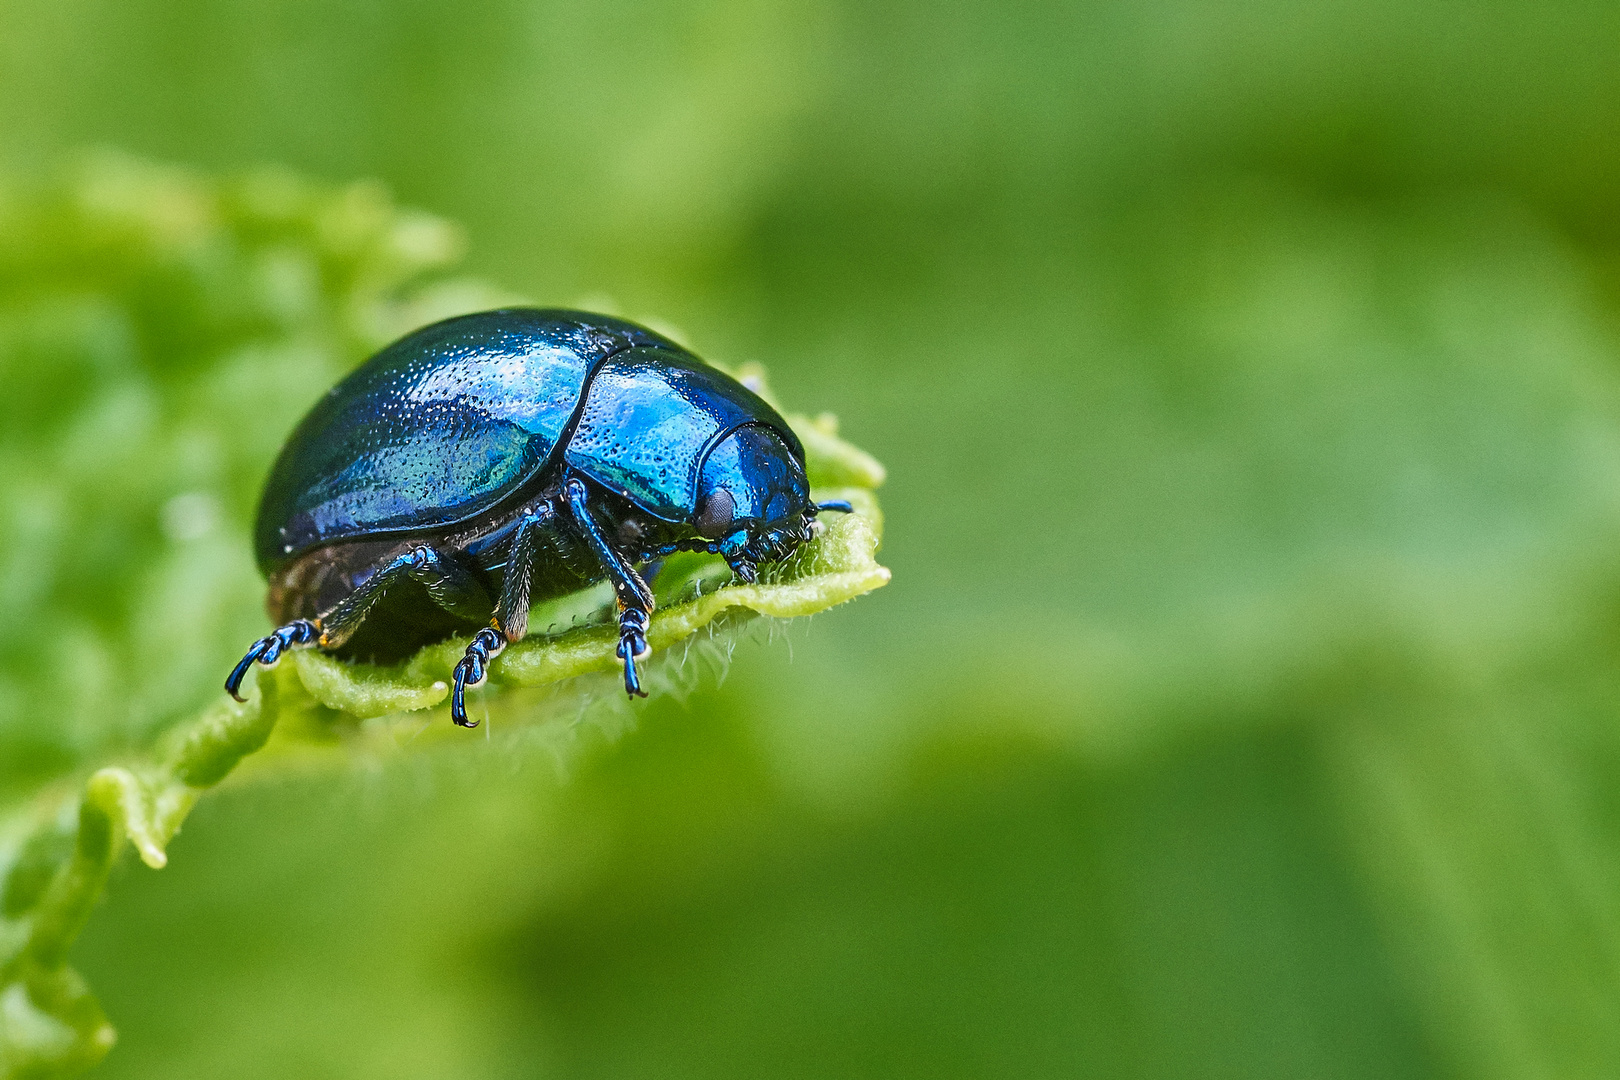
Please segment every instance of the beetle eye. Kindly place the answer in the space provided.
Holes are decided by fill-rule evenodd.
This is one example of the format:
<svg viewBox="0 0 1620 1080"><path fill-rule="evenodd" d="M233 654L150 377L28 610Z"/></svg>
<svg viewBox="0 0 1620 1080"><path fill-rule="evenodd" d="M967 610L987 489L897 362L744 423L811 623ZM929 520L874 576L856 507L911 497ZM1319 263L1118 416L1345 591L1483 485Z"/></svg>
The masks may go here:
<svg viewBox="0 0 1620 1080"><path fill-rule="evenodd" d="M726 488L718 488L706 499L695 523L699 534L709 539L718 539L728 531L733 520L734 508L734 499Z"/></svg>

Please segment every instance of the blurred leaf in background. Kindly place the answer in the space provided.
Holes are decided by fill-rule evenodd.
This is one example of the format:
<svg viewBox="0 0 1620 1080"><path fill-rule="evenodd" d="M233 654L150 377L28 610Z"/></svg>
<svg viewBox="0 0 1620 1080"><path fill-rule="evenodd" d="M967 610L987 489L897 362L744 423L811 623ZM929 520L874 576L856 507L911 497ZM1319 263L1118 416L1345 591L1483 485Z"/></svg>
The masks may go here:
<svg viewBox="0 0 1620 1080"><path fill-rule="evenodd" d="M546 302L605 305L677 325L705 356L767 362L786 401L838 410L849 435L887 464L889 590L770 648L743 648L725 683L639 710L635 730L561 774L518 742L438 750L372 773L249 782L201 807L162 873L121 872L75 957L124 1036L106 1075L561 1076L1610 1076L1620 1069L1620 745L1615 726L1620 679L1620 400L1615 323L1620 86L1612 77L1620 11L1599 2L1147 4L399 4L10 0L0 50L0 146L15 166L38 166L87 143L218 169L275 162L338 182L366 175L467 229L470 272ZM196 517L195 491L242 515L282 430L278 401L307 402L332 369L287 354L197 392L195 411L242 409L242 436L191 475L184 414L153 416L134 401L94 423L139 451L109 474L109 532L56 540L88 517L47 460L17 467L37 494L5 543L9 567L71 543L87 574L61 633L40 634L41 599L11 610L2 631L46 667L3 672L25 694L99 631L81 612L140 610L117 553ZM257 629L258 597L242 587L177 629L173 677L132 704L97 691L96 648L52 715L5 729L19 777L209 697L209 656ZM198 297L154 281L154 349L94 352L81 369L139 354L181 379L190 326L235 319L229 294ZM53 375L7 360L6 395L49 404Z"/></svg>

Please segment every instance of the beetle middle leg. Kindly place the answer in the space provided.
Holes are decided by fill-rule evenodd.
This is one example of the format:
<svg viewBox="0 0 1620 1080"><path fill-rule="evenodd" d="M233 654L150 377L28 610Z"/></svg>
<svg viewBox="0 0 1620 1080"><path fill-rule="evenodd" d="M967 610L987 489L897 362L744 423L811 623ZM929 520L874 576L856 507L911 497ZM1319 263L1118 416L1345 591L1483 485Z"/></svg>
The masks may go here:
<svg viewBox="0 0 1620 1080"><path fill-rule="evenodd" d="M427 545L418 545L380 568L322 616L315 619L296 619L255 643L228 677L224 688L238 700L241 681L254 663L271 668L288 649L316 646L325 649L337 649L350 639L373 607L389 587L409 578L421 584L435 603L451 613L476 622L487 617L491 605L483 588L462 565Z"/></svg>
<svg viewBox="0 0 1620 1080"><path fill-rule="evenodd" d="M650 655L646 632L655 605L651 589L625 558L608 541L605 534L591 514L587 504L588 491L579 479L570 479L565 486L565 496L573 521L601 564L613 586L620 610L619 625L620 639L616 654L623 661L625 690L631 696L647 696L641 688L635 661Z"/></svg>
<svg viewBox="0 0 1620 1080"><path fill-rule="evenodd" d="M534 566L546 531L555 520L556 514L550 503L540 503L521 519L511 541L502 590L489 627L479 631L454 669L450 719L460 727L476 727L478 722L468 720L465 707L465 689L481 685L487 677L490 663L509 643L521 640L526 634Z"/></svg>

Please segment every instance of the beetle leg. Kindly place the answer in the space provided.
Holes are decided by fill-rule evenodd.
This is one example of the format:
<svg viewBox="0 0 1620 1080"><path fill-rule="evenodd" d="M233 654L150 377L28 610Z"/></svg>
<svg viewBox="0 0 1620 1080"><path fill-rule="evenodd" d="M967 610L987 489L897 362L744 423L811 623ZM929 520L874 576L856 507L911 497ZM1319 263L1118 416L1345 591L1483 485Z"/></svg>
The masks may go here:
<svg viewBox="0 0 1620 1080"><path fill-rule="evenodd" d="M242 681L250 667L256 663L266 668L272 668L278 664L282 653L290 649L311 647L316 644L321 635L321 620L297 619L255 642L227 678L224 689L238 701L245 701L239 692Z"/></svg>
<svg viewBox="0 0 1620 1080"><path fill-rule="evenodd" d="M586 502L588 494L584 484L576 479L569 479L565 489L569 508L575 523L605 570L622 604L628 606L638 606L650 613L654 606L654 599L651 590L625 559L609 543L605 535L590 513Z"/></svg>
<svg viewBox="0 0 1620 1080"><path fill-rule="evenodd" d="M625 687L628 695L645 697L634 662L651 654L645 633L654 604L654 596L646 583L634 569L610 544L590 513L587 503L587 489L579 479L570 479L564 487L570 513L584 538L598 558L614 588L620 610L620 640L616 654L623 661Z"/></svg>
<svg viewBox="0 0 1620 1080"><path fill-rule="evenodd" d="M486 681L491 660L503 651L507 643L506 637L496 628L489 627L478 631L469 645L465 654L454 669L451 702L451 720L459 726L470 728L478 726L478 721L468 720L465 707L465 688L478 687Z"/></svg>
<svg viewBox="0 0 1620 1080"><path fill-rule="evenodd" d="M486 592L465 568L428 545L420 545L399 556L375 572L323 616L319 646L329 649L338 648L352 636L375 604L391 586L407 578L422 584L432 600L442 608L469 621L482 621L488 617L490 606Z"/></svg>
<svg viewBox="0 0 1620 1080"><path fill-rule="evenodd" d="M626 607L619 614L620 640L615 653L623 662L624 682L627 695L645 697L646 693L641 688L635 661L650 655L650 647L645 636L650 616L645 610L634 607Z"/></svg>
<svg viewBox="0 0 1620 1080"><path fill-rule="evenodd" d="M424 586L430 597L438 606L450 613L471 621L488 618L492 605L485 590L466 568L454 559L446 557L430 546L419 546L409 553L412 561L407 573L410 578Z"/></svg>
<svg viewBox="0 0 1620 1080"><path fill-rule="evenodd" d="M725 560L737 578L746 584L753 584L757 579L757 567L758 557L755 550L758 544L751 531L745 528L740 528L722 539L715 545L715 549Z"/></svg>
<svg viewBox="0 0 1620 1080"><path fill-rule="evenodd" d="M526 635L534 566L539 555L545 530L554 523L556 514L551 504L546 502L538 505L521 520L511 541L502 590L495 611L492 626L510 642L519 641Z"/></svg>
<svg viewBox="0 0 1620 1080"><path fill-rule="evenodd" d="M512 538L502 590L490 627L478 631L454 670L451 703L451 719L456 725L471 728L479 722L468 720L465 707L465 690L470 687L476 688L486 682L490 662L503 651L507 643L521 640L526 634L533 570L544 528L555 519L555 512L549 503L542 503L521 520Z"/></svg>
<svg viewBox="0 0 1620 1080"><path fill-rule="evenodd" d="M477 622L489 613L489 601L483 589L463 567L427 546L418 546L383 566L319 619L297 619L255 642L225 681L226 690L240 702L240 685L251 665L274 667L285 650L315 646L332 650L347 642L373 606L390 586L408 577L421 583L435 602L452 613Z"/></svg>
<svg viewBox="0 0 1620 1080"><path fill-rule="evenodd" d="M815 511L820 512L833 511L843 513L853 513L854 509L852 504L846 500L828 500L814 505Z"/></svg>

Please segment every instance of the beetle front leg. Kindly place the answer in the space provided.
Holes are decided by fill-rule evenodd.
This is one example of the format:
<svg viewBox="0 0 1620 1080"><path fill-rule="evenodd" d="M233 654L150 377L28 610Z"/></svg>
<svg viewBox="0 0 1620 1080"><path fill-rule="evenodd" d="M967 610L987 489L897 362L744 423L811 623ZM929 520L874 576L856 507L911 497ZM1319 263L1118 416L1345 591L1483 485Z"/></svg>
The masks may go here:
<svg viewBox="0 0 1620 1080"><path fill-rule="evenodd" d="M565 486L567 504L574 522L599 560L614 588L620 611L619 627L620 639L616 654L623 662L625 690L630 697L644 696L635 662L651 654L645 633L655 604L651 589L629 563L608 542L605 535L590 513L587 503L588 491L579 479L570 479Z"/></svg>

